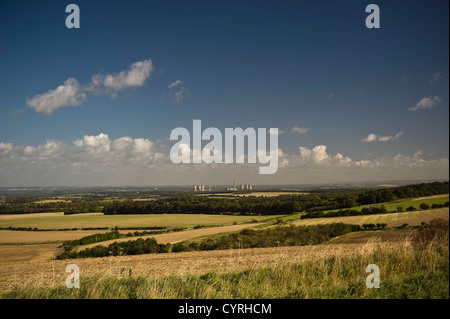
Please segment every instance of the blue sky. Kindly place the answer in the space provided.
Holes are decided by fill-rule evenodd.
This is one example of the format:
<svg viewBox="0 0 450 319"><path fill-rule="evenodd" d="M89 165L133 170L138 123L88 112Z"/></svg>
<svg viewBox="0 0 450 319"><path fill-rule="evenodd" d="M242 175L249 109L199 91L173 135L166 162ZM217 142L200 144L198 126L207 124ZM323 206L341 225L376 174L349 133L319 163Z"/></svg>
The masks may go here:
<svg viewBox="0 0 450 319"><path fill-rule="evenodd" d="M77 184L81 185L195 183L189 169L174 176L171 163L153 163L152 168L131 162L129 175L112 178L99 167L93 168L88 159L72 161L67 154L74 141L105 133L111 142L123 137L147 139L152 145L151 155L168 156L170 131L179 126L191 129L193 119L201 119L204 127L276 127L280 129L279 144L286 157L286 172L263 177L250 173L244 177L254 183L282 183L335 182L374 179L448 178L449 130L448 114L449 34L448 1L233 1L74 1L81 9L80 29L66 29L65 1L19 1L0 2L0 141L3 145L0 161L0 184L4 186L50 184ZM128 70L136 62L151 60L151 73L140 85L124 87L112 92L88 92L79 105L59 107L50 114L37 113L27 102L60 86L71 77L82 87L90 86L93 75L117 75ZM339 153L357 163L367 160L372 161L371 173L333 166L333 156ZM224 182L243 168L229 169L207 167L196 173L203 183L213 183L207 176L217 173ZM365 8L368 3L378 3L381 13L381 29L367 29ZM321 163L301 157L299 146L310 150L324 144L331 161ZM42 158L56 163L61 170L80 165L93 174L88 178L77 171L63 175L41 163ZM25 146L42 147L50 140L63 143L53 155L43 156L39 151L24 153ZM401 163L393 170L388 166L399 154ZM305 129L303 134L292 131L294 127ZM363 142L369 135L373 133L371 142ZM179 101L174 100L175 94L181 91ZM178 80L180 84L169 89ZM323 155L324 149L315 149Z"/></svg>

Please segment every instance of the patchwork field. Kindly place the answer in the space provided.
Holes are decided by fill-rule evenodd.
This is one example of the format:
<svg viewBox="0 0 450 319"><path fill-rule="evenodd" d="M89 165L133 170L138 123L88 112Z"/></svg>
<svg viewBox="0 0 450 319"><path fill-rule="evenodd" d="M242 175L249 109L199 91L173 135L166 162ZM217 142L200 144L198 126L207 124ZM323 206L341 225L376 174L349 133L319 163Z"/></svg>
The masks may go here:
<svg viewBox="0 0 450 319"><path fill-rule="evenodd" d="M443 208L441 209L437 209L411 212L393 213L374 215L353 216L341 217L319 218L307 219L295 221L292 223L295 225L310 225L332 223L338 223L355 224L360 225L374 223L372 224L385 223L390 227L397 227L406 223L410 226L415 226L419 225L423 222L428 222L433 219L440 218L447 220L449 220L449 208Z"/></svg>
<svg viewBox="0 0 450 319"><path fill-rule="evenodd" d="M80 246L80 249L90 248L97 245L107 246L115 242L120 242L132 240L135 240L139 238L145 239L148 238L155 238L159 244L176 243L182 241L200 237L224 233L230 232L239 231L246 228L259 226L263 224L244 224L242 225L223 226L217 227L203 228L169 233L152 235L142 236L130 238L124 238L111 240L89 245Z"/></svg>

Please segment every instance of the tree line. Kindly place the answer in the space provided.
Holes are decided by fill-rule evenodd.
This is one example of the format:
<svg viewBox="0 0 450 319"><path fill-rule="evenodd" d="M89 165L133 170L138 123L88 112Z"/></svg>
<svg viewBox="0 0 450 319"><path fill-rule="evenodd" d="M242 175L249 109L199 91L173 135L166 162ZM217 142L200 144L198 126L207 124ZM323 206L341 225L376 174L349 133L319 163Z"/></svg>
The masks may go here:
<svg viewBox="0 0 450 319"><path fill-rule="evenodd" d="M15 200L6 202L0 204L0 214L29 214L33 213L54 212L64 212L65 215L84 213L97 212L101 210L101 205L96 201L79 200L75 200L70 202L50 202L46 203L28 202L24 202Z"/></svg>
<svg viewBox="0 0 450 319"><path fill-rule="evenodd" d="M282 195L275 197L258 197L254 196L242 197L212 198L207 196L183 195L173 196L150 201L135 201L129 200L106 203L103 208L104 215L128 214L230 214L253 215L266 215L289 214L297 212L319 213L325 210L347 209L363 205L376 204L406 198L428 196L440 194L445 194L449 192L449 182L436 182L391 188L341 193L315 193L304 195ZM343 212L341 216L345 216L347 212ZM368 213L364 210L363 214Z"/></svg>

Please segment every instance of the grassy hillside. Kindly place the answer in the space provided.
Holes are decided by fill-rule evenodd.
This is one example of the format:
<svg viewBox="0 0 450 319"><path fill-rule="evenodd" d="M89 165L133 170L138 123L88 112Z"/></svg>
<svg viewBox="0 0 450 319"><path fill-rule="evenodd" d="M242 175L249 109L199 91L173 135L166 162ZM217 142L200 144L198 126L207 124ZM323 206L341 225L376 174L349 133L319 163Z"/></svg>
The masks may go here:
<svg viewBox="0 0 450 319"><path fill-rule="evenodd" d="M442 205L447 202L449 202L449 195L444 196L440 197L420 199L421 198L394 201L383 203L370 205L366 205L350 208L353 210L361 211L363 207L369 207L373 206L374 207L383 205L388 211L397 211L397 207L401 207L403 212L409 207L413 207L418 210L420 209L420 204L424 203L431 207L434 204L438 204ZM324 213L337 211L339 210L331 210L329 211L325 211Z"/></svg>
<svg viewBox="0 0 450 319"><path fill-rule="evenodd" d="M418 298L449 298L449 255L448 247L433 246L419 252L407 249L385 250L381 248L351 257L346 256L312 260L293 264L285 262L273 267L248 270L226 274L210 273L199 275L171 276L155 279L144 276L123 278L109 277L81 278L81 289L67 289L66 287L17 289L0 295L3 298L75 298L100 299L119 298L180 298L184 299L199 298L203 299L222 298L285 298L292 299L315 298L387 298L391 299ZM365 271L367 264L378 264L381 272L381 288L368 289L364 283L368 275Z"/></svg>

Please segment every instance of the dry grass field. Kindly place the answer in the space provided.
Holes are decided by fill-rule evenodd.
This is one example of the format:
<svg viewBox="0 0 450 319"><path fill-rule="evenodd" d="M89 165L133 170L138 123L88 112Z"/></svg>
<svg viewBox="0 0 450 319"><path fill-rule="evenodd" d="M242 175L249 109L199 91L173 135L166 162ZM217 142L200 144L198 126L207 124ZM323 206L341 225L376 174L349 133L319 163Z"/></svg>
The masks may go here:
<svg viewBox="0 0 450 319"><path fill-rule="evenodd" d="M386 223L390 227L397 227L406 223L410 226L416 226L421 224L421 222L428 222L433 219L440 218L447 220L449 220L449 208L443 208L441 209L437 209L420 211L396 213L373 215L354 216L342 217L318 218L300 220L292 222L295 225L311 225L331 223L338 223L355 224L360 225L372 223L376 224L379 223Z"/></svg>
<svg viewBox="0 0 450 319"><path fill-rule="evenodd" d="M95 234L107 232L102 230L88 230L66 231L22 231L0 230L0 245L7 244L28 243L26 244L51 243L62 242L68 240L72 240L79 239L83 237ZM122 233L126 233L131 231L121 231Z"/></svg>
<svg viewBox="0 0 450 319"><path fill-rule="evenodd" d="M363 244L369 242L399 242L410 241L414 235L414 231L410 230L386 230L384 231L374 231L356 232L347 234L343 236L338 237L330 241L330 244Z"/></svg>
<svg viewBox="0 0 450 319"><path fill-rule="evenodd" d="M24 262L46 262L51 260L59 254L63 252L63 250L59 248L60 244L56 243L50 244L40 244L8 245L0 245L0 264L7 262L14 263L18 265Z"/></svg>
<svg viewBox="0 0 450 319"><path fill-rule="evenodd" d="M235 222L239 223L246 222L256 219L265 219L266 217L245 216L223 215L185 214L152 214L130 215L104 215L101 213L95 213L71 215L63 215L63 213L41 213L43 214L9 215L0 215L0 227L36 227L40 229L55 229L78 228L97 228L104 227L113 228L117 226L130 228L135 227L169 226L174 227L192 227L198 225L230 225Z"/></svg>
<svg viewBox="0 0 450 319"><path fill-rule="evenodd" d="M404 248L409 249L409 242L387 243L369 243L362 244L342 244L293 247L263 248L231 250L205 251L129 256L82 259L70 260L55 260L42 262L0 263L0 290L5 291L18 287L44 287L63 286L68 275L65 271L66 266L73 263L79 265L81 278L86 278L97 276L124 278L129 277L130 273L134 276L143 276L157 278L169 275L203 274L210 272L225 273L265 267L270 267L282 264L321 259L336 256L352 256L367 253L379 249L381 244L383 250Z"/></svg>

